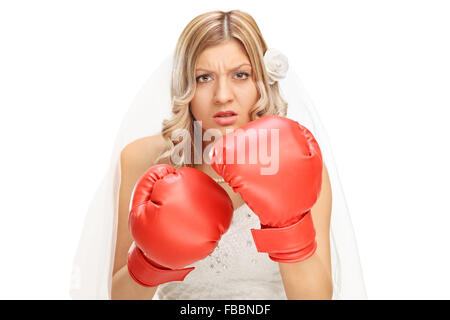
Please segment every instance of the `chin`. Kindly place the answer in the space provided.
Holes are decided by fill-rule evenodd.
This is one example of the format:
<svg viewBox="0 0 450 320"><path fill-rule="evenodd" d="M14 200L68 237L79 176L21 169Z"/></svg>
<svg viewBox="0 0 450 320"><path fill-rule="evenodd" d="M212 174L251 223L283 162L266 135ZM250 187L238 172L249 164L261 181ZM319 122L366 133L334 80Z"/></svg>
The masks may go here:
<svg viewBox="0 0 450 320"><path fill-rule="evenodd" d="M231 126L225 126L227 127L221 126L215 126L210 129L213 129L218 130L222 136L227 134L227 130L233 130L235 129Z"/></svg>
<svg viewBox="0 0 450 320"><path fill-rule="evenodd" d="M230 131L233 131L239 128L243 125L245 124L232 124L234 125L224 126L218 129L224 134L228 133L227 132L227 130L229 134Z"/></svg>
<svg viewBox="0 0 450 320"><path fill-rule="evenodd" d="M216 123L211 123L207 126L203 128L205 130L210 129L214 129L219 131L222 135L226 135L226 134L239 128L248 123L249 121L245 122L238 122L228 125L222 126L224 125L219 125Z"/></svg>

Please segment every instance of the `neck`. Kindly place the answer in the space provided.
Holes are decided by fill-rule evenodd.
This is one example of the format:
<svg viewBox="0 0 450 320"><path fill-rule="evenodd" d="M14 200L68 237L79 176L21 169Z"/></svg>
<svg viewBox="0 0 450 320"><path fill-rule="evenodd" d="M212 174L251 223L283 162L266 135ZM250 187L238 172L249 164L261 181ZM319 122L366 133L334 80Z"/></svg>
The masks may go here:
<svg viewBox="0 0 450 320"><path fill-rule="evenodd" d="M194 168L195 168L207 174L212 178L217 181L218 180L223 180L223 179L220 175L215 172L211 165L206 163L202 156L202 163L200 164L194 164ZM216 141L204 141L202 138L202 151L201 153L203 157L203 155L206 147L211 144L212 145ZM202 128L202 135L203 137L203 132L204 130Z"/></svg>
<svg viewBox="0 0 450 320"><path fill-rule="evenodd" d="M195 164L194 167L195 168L205 173L214 179L222 179L222 177L215 172L211 165L207 164L203 162L202 164Z"/></svg>

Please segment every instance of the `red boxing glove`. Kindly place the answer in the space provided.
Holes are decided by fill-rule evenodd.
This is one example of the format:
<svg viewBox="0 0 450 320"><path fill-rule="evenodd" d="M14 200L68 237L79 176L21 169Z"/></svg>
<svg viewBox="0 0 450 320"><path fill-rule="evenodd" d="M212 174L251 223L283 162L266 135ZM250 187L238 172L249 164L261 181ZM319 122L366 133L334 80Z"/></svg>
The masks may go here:
<svg viewBox="0 0 450 320"><path fill-rule="evenodd" d="M233 207L232 202L225 190L206 174L194 168L184 167L177 170L168 165L155 165L146 171L136 184L129 216L128 225L134 241L129 251L127 264L129 273L136 282L143 286L153 286L172 281L182 281L194 268L184 268L184 267L204 258L215 249L221 237L229 228L233 213Z"/></svg>
<svg viewBox="0 0 450 320"><path fill-rule="evenodd" d="M272 116L267 116L252 121L217 141L211 151L211 164L214 169L232 187L234 191L239 193L250 208L260 217L261 229L251 229L257 251L262 252L267 252L272 260L285 263L291 263L305 260L315 252L317 245L315 238L315 231L310 210L318 198L321 188L323 163L320 149L312 134L297 122L284 117ZM268 168L267 158L270 154L271 160L270 165L273 169Z"/></svg>

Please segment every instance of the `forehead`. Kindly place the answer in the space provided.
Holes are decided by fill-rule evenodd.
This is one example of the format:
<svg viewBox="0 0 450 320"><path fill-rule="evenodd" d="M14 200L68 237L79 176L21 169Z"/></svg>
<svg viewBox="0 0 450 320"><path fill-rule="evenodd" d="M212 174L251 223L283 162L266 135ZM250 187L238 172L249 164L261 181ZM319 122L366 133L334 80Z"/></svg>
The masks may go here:
<svg viewBox="0 0 450 320"><path fill-rule="evenodd" d="M229 66L246 62L249 63L249 60L246 52L244 48L240 42L234 39L229 41L215 46L209 47L203 50L200 54L197 61L197 68L203 68L214 67L220 64L229 65Z"/></svg>

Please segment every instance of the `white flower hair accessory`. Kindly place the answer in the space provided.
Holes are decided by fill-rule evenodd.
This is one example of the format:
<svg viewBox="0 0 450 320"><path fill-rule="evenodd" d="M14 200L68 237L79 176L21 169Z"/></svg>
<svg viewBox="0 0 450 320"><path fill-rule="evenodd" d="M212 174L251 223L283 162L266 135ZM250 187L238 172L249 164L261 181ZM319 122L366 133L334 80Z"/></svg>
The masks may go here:
<svg viewBox="0 0 450 320"><path fill-rule="evenodd" d="M279 51L273 48L269 48L264 55L264 60L266 68L269 78L269 84L272 85L276 82L286 77L286 74L288 70L289 66L287 57Z"/></svg>

